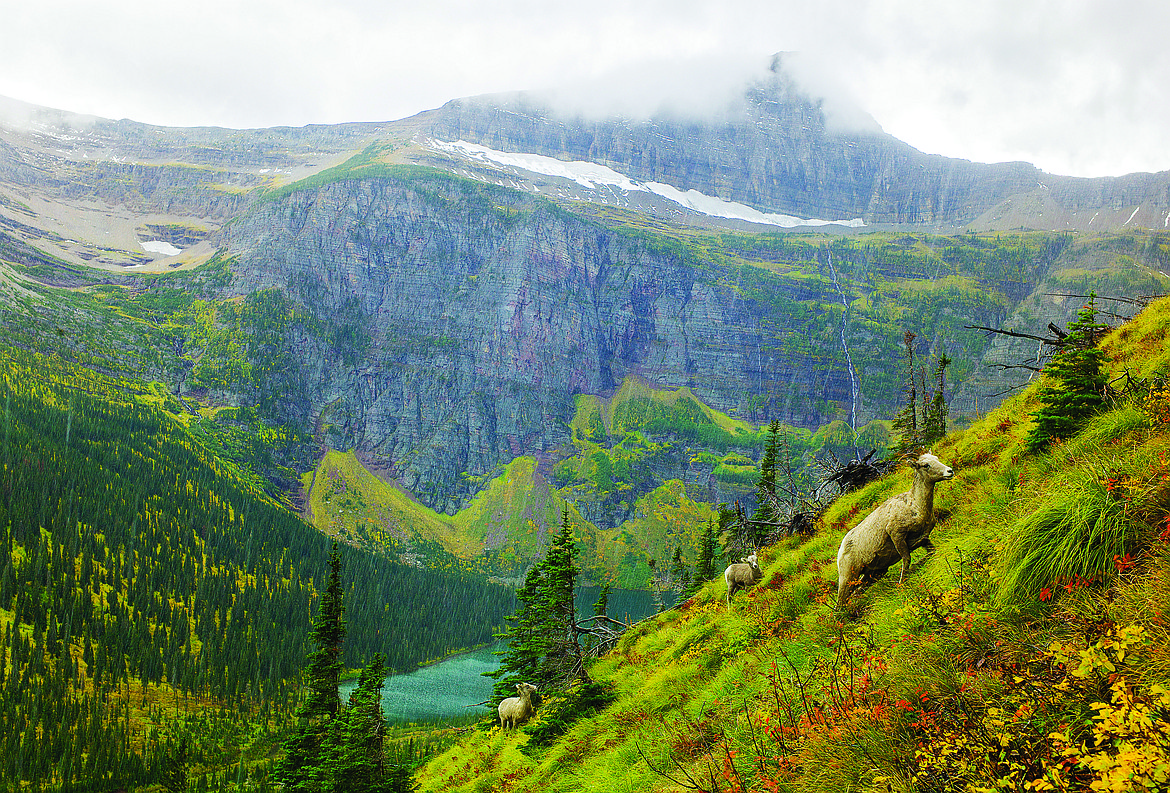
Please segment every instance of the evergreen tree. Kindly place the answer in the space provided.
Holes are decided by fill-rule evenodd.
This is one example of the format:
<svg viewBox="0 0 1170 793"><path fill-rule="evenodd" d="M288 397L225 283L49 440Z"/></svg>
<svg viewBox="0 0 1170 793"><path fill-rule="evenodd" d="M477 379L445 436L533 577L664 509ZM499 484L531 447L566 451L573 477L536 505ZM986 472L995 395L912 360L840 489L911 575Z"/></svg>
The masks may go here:
<svg viewBox="0 0 1170 793"><path fill-rule="evenodd" d="M930 445L946 436L948 408L945 398L945 370L953 361L943 353L937 360L934 372L935 388L931 399L926 408L922 428L921 438L923 445Z"/></svg>
<svg viewBox="0 0 1170 793"><path fill-rule="evenodd" d="M922 442L918 421L918 388L914 365L913 342L917 336L913 333L906 330L903 340L906 350L907 377L903 389L907 403L893 418L893 428L897 438L892 451L901 454L920 446Z"/></svg>
<svg viewBox="0 0 1170 793"><path fill-rule="evenodd" d="M608 602L609 596L612 590L612 584L607 581L602 586L600 591L598 600L593 605L594 616L606 616L608 609Z"/></svg>
<svg viewBox="0 0 1170 793"><path fill-rule="evenodd" d="M362 672L357 687L351 695L348 703L332 723L328 740L322 753L329 790L339 793L406 793L415 789L409 770L397 767L387 762L385 750L385 722L381 705L385 669L383 656L379 653Z"/></svg>
<svg viewBox="0 0 1170 793"><path fill-rule="evenodd" d="M696 560L693 584L693 589L697 589L705 583L715 577L716 571L716 560L719 531L719 526L713 517L708 523L701 536Z"/></svg>
<svg viewBox="0 0 1170 793"><path fill-rule="evenodd" d="M518 613L506 619L510 624L503 637L509 646L502 654L501 668L487 675L497 679L494 689L494 697L499 700L511 696L517 683L526 682L541 688L556 688L566 683L581 666L581 649L577 639L574 594L579 569L576 564L576 554L567 505L563 507L560 531L550 540L545 559L531 568L521 589L517 591Z"/></svg>
<svg viewBox="0 0 1170 793"><path fill-rule="evenodd" d="M1106 354L1096 345L1109 327L1096 321L1095 293L1090 293L1089 301L1078 313L1077 320L1068 325L1069 333L1061 347L1044 369L1044 380L1038 394L1043 406L1034 414L1035 423L1027 438L1027 448L1033 452L1042 452L1054 439L1066 439L1075 434L1089 418L1105 406L1105 394L1107 387Z"/></svg>
<svg viewBox="0 0 1170 793"><path fill-rule="evenodd" d="M537 563L530 568L521 587L516 593L517 607L516 614L505 618L508 625L506 632L498 637L507 642L507 649L498 653L501 657L501 665L497 670L484 674L497 680L493 688L494 699L501 700L513 695L516 683L537 681L540 674L540 665L548 646L548 638L542 631L547 618L548 605L543 599L543 563Z"/></svg>
<svg viewBox="0 0 1170 793"><path fill-rule="evenodd" d="M188 788L188 765L190 754L190 749L187 737L183 736L176 745L172 745L164 763L162 784L169 793L184 793Z"/></svg>
<svg viewBox="0 0 1170 793"><path fill-rule="evenodd" d="M309 637L317 647L307 657L308 697L297 713L300 722L284 745L286 755L274 771L274 776L287 790L314 793L327 789L327 770L323 763L322 750L329 736L330 724L341 708L338 686L342 665L340 661L341 644L345 634L343 595L340 574L341 563L338 545L334 541L329 555L330 573Z"/></svg>
<svg viewBox="0 0 1170 793"><path fill-rule="evenodd" d="M672 559L670 570L670 576L674 589L679 593L685 592L689 589L690 583L690 569L682 555L681 547L676 546Z"/></svg>
<svg viewBox="0 0 1170 793"><path fill-rule="evenodd" d="M326 587L309 638L318 648L308 655L308 681L309 695L298 716L311 718L336 716L341 707L338 685L343 667L340 659L342 643L345 637L343 593L340 574L341 562L338 544L334 540L329 556L330 570Z"/></svg>
<svg viewBox="0 0 1170 793"><path fill-rule="evenodd" d="M566 682L574 670L580 666L581 652L577 639L576 625L575 590L579 569L576 563L578 552L575 546L567 503L562 508L562 518L559 532L550 542L544 563L544 580L545 598L548 608L546 631L550 641L542 666L542 677L545 684Z"/></svg>
<svg viewBox="0 0 1170 793"><path fill-rule="evenodd" d="M755 488L756 507L749 525L745 527L746 534L738 539L747 548L757 549L769 531L770 526L779 522L782 517L777 507L777 473L780 455L780 436L781 428L779 420L773 419L768 428L764 453L760 462L760 471Z"/></svg>

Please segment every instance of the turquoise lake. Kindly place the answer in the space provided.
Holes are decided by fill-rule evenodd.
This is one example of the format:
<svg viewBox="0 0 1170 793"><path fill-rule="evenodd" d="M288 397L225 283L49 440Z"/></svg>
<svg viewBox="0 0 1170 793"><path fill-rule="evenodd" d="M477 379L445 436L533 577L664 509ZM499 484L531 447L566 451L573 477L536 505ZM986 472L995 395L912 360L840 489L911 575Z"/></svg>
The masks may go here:
<svg viewBox="0 0 1170 793"><path fill-rule="evenodd" d="M383 711L387 720L394 723L442 720L474 713L487 714L487 708L473 706L490 698L495 680L482 675L498 669L501 660L493 652L503 647L494 646L459 654L408 673L388 676L383 685ZM638 620L655 612L652 593L644 591L616 590L610 594L608 614L617 619ZM595 587L580 587L577 592L576 603L579 614L590 614L600 591ZM357 684L355 680L343 683L339 688L342 699L346 701ZM668 594L667 605L672 602Z"/></svg>

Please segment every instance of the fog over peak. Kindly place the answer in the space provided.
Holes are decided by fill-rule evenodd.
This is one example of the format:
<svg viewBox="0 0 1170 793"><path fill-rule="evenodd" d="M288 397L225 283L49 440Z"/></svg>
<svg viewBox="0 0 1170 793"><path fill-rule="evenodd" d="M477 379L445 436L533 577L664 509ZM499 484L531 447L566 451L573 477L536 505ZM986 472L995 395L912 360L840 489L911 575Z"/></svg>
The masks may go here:
<svg viewBox="0 0 1170 793"><path fill-rule="evenodd" d="M42 107L13 98L0 95L0 124L19 129L32 129L43 126L50 126L63 129L86 130L92 127L101 120L98 116L80 114L65 110Z"/></svg>
<svg viewBox="0 0 1170 793"><path fill-rule="evenodd" d="M783 99L799 99L819 105L832 132L881 132L881 127L864 109L826 62L808 53L787 52L768 55L709 55L667 60L647 60L594 76L523 92L525 97L561 116L594 121L619 118L635 124L663 117L710 123L734 119L743 113L749 94L758 93Z"/></svg>

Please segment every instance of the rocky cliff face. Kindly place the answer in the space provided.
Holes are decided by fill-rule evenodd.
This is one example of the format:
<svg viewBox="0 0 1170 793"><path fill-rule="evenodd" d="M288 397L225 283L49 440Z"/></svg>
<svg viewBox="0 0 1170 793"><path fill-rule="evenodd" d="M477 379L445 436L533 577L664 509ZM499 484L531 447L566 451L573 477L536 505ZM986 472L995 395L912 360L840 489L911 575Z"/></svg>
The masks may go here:
<svg viewBox="0 0 1170 793"><path fill-rule="evenodd" d="M1135 210L1140 210L1141 224L1150 227L1170 216L1170 172L1092 179L1053 176L1023 162L988 164L924 154L871 126L853 129L838 127L825 114L822 101L803 93L776 65L770 80L749 87L720 120L659 117L638 121L559 116L538 96L520 93L455 100L418 119L425 133L445 141L462 140L507 152L523 152L603 164L635 180L660 182L749 205L760 211L831 220L861 218L869 225L889 224L940 227L973 226L979 229L1037 228L1046 230L1118 228L1133 222Z"/></svg>
<svg viewBox="0 0 1170 793"><path fill-rule="evenodd" d="M1047 272L1051 257L1021 253L1006 270L999 252L953 239L937 257L923 235L846 242L844 248L764 236L698 239L678 226L663 235L632 230L660 223L627 213L623 231L581 219L550 199L393 164L418 158L426 137L601 164L623 178L671 185L767 212L931 229L975 221L1018 227L1041 217L1076 227L1141 224L1163 227L1170 173L1107 180L1050 178L1026 164L981 165L922 154L873 128L847 130L832 125L819 102L801 93L777 71L774 81L749 88L720 121L660 117L642 122L557 117L527 95L455 101L434 112L391 124L252 131L160 129L126 122L45 120L40 128L0 128L0 225L12 239L80 267L95 263L115 270L145 264L144 240L205 249L204 261L221 245L234 257L235 295L274 288L308 312L267 341L274 362L260 401L278 415L314 427L323 443L368 454L429 504L452 512L474 488L463 475L482 476L519 454L549 455L564 443L576 393L609 394L631 373L663 389L689 386L704 403L758 422L774 418L809 429L846 417L856 426L891 413L897 401L899 340L908 326L970 373L986 345L962 336L963 323L997 325ZM264 193L308 175L314 180L288 192ZM159 258L156 271L199 263Z"/></svg>
<svg viewBox="0 0 1170 793"><path fill-rule="evenodd" d="M1004 284L989 276L980 291L929 286L943 260L909 252L916 239L895 240L879 250L847 242L819 247L773 239L757 250L752 237L709 239L693 247L650 233L613 230L565 212L549 200L412 167L371 176L347 176L261 203L225 227L220 240L235 259L231 291L241 295L279 289L330 332L293 323L283 337L275 389L280 413L313 427L324 443L378 461L428 505L453 513L475 489L468 477L482 477L522 453L547 459L567 444L577 394L611 395L630 374L665 390L688 386L703 403L757 422L775 419L812 430L842 416L861 428L868 420L892 415L901 391L896 363L906 322L970 371L982 351L979 336L961 326L1002 322L1012 289L1029 290L1061 245L1004 269ZM922 279L924 293L890 291L885 279ZM867 295L846 318L842 305ZM739 262L759 256L759 266L744 267Z"/></svg>
<svg viewBox="0 0 1170 793"><path fill-rule="evenodd" d="M636 236L618 234L567 215L547 201L449 178L420 176L416 178L341 181L266 204L227 227L224 240L237 260L232 289L244 294L271 287L284 290L322 317L361 324L371 336L360 362L345 362L343 352L304 332L290 340L305 370L296 380L305 384L301 412L327 437L392 463L403 484L433 505L452 510L467 491L459 474L483 475L520 453L548 453L565 441L575 393L608 394L631 372L667 388L688 385L707 403L728 409L769 387L793 390L824 400L848 399L848 377L841 368L768 352L775 335L798 321L742 296L714 273L674 251L659 250ZM807 400L793 404L789 421L815 425L819 419Z"/></svg>

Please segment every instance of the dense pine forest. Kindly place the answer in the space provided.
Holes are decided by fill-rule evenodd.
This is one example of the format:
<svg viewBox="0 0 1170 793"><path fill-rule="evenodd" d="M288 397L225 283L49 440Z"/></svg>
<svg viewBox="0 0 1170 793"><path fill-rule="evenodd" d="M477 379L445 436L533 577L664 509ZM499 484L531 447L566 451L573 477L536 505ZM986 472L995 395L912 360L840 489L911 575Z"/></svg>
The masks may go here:
<svg viewBox="0 0 1170 793"><path fill-rule="evenodd" d="M183 744L182 761L199 787L224 777L264 776L266 756L296 706L310 620L328 571L329 539L230 470L141 384L103 375L49 356L0 347L0 402L4 406L0 488L0 723L0 786L13 790L95 790L163 782ZM348 628L342 659L349 668L366 665L380 652L388 669L405 670L471 643L489 641L513 606L512 591L459 571L412 568L342 546Z"/></svg>

